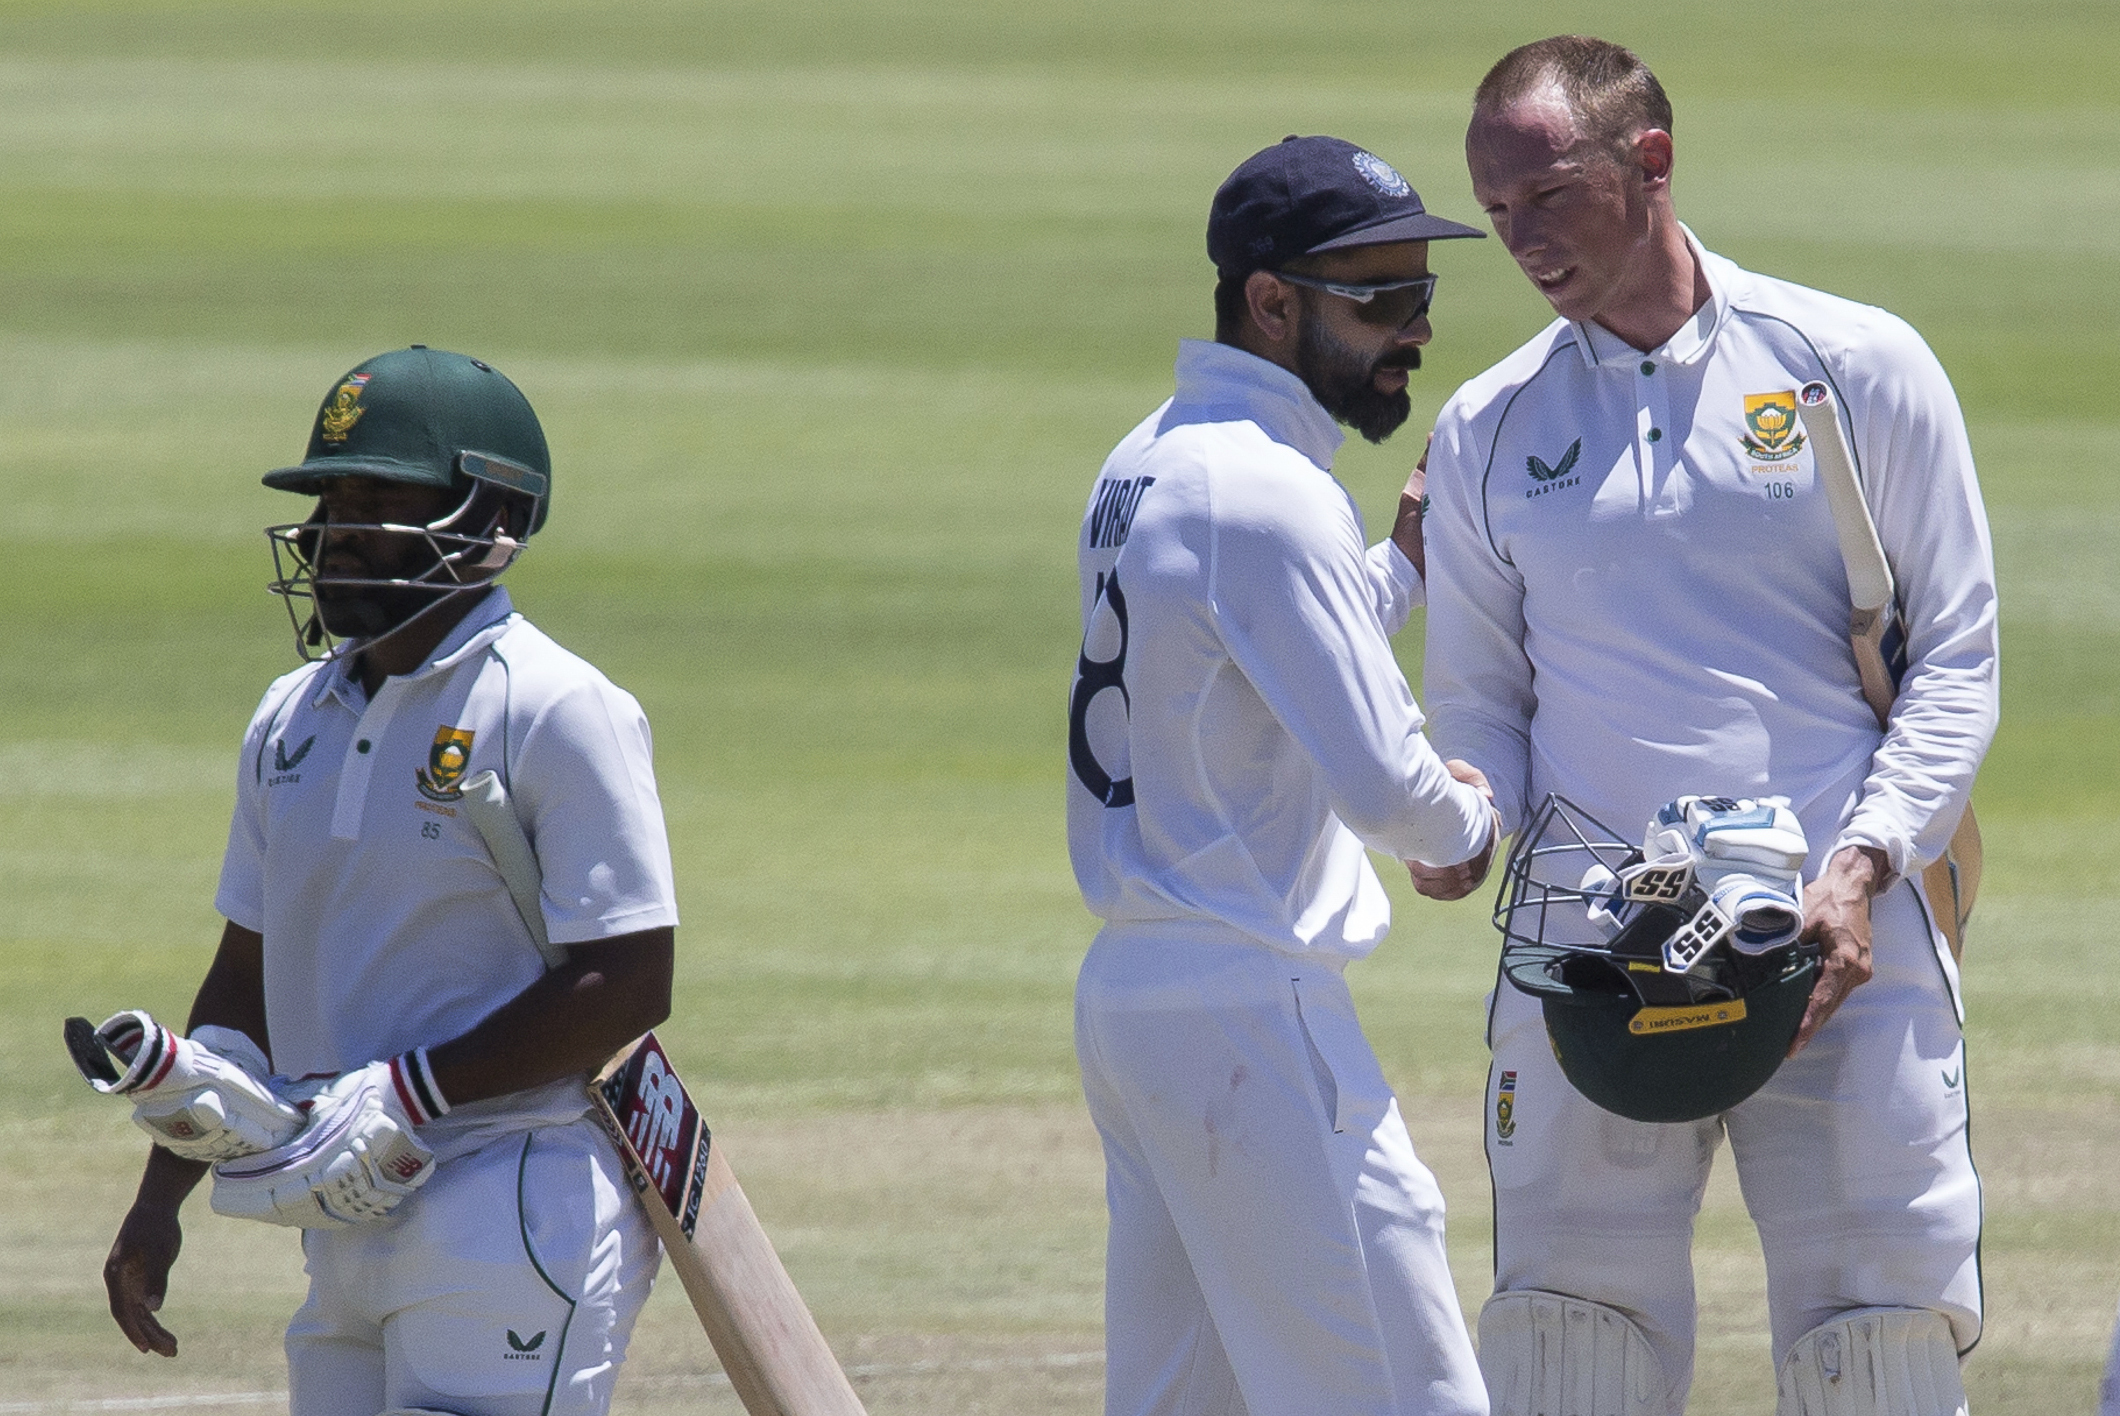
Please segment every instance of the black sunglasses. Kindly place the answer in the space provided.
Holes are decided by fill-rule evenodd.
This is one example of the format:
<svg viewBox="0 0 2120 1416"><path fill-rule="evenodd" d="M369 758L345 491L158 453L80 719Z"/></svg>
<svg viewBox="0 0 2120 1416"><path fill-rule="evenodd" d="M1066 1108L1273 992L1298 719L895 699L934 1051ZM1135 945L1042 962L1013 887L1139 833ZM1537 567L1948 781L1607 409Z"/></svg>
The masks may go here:
<svg viewBox="0 0 2120 1416"><path fill-rule="evenodd" d="M1275 277L1300 286L1324 291L1352 301L1357 305L1356 315L1361 322L1397 330L1402 329L1429 311L1438 277L1432 274L1409 280L1368 283L1335 282L1273 270Z"/></svg>

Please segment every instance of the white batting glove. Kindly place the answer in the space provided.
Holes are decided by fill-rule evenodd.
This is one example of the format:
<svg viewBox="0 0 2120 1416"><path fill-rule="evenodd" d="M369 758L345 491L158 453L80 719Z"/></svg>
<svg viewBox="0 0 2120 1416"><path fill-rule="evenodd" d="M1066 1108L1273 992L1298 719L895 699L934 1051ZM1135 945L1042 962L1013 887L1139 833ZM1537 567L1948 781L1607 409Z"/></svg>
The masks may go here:
<svg viewBox="0 0 2120 1416"><path fill-rule="evenodd" d="M249 1155L283 1144L306 1124L302 1112L270 1089L268 1061L253 1040L239 1030L204 1024L189 1038L181 1037L140 1010L117 1013L91 1032L83 1019L68 1022L68 1043L85 1078L100 1092L135 1099L133 1121L159 1145L190 1161L220 1161Z"/></svg>
<svg viewBox="0 0 2120 1416"><path fill-rule="evenodd" d="M434 1153L414 1136L418 1126L448 1111L422 1048L339 1075L323 1087L310 1102L308 1126L290 1142L273 1151L216 1165L211 1203L216 1213L294 1227L333 1229L384 1218L432 1176Z"/></svg>
<svg viewBox="0 0 2120 1416"><path fill-rule="evenodd" d="M1734 871L1795 883L1809 851L1800 822L1784 797L1740 799L1706 796L1682 796L1661 809L1650 825L1643 852L1650 858L1668 850L1683 849L1695 854L1703 874Z"/></svg>
<svg viewBox="0 0 2120 1416"><path fill-rule="evenodd" d="M1690 857L1693 875L1709 897L1709 906L1693 927L1718 935L1726 931L1733 949L1758 955L1797 941L1804 924L1801 873L1809 848L1799 820L1784 797L1736 799L1707 796L1683 796L1663 807L1648 826L1643 851L1651 862L1676 866L1680 852Z"/></svg>

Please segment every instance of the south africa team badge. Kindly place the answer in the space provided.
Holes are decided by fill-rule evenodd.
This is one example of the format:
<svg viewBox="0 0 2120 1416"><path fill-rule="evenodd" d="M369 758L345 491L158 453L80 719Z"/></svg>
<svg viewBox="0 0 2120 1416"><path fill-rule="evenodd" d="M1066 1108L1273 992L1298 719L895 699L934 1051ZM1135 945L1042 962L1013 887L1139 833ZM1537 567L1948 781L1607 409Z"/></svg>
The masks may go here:
<svg viewBox="0 0 2120 1416"><path fill-rule="evenodd" d="M438 729L432 744L427 767L416 771L416 783L421 795L440 803L460 800L462 796L460 782L468 763L475 731L444 725Z"/></svg>
<svg viewBox="0 0 2120 1416"><path fill-rule="evenodd" d="M320 416L320 436L324 442L341 443L346 440L353 426L366 411L359 401L361 394L373 375L366 373L355 373L349 375L340 385Z"/></svg>
<svg viewBox="0 0 2120 1416"><path fill-rule="evenodd" d="M1805 438L1797 419L1797 398L1793 391L1745 395L1743 413L1747 432L1740 436L1741 447L1757 462L1781 462L1795 456L1804 445Z"/></svg>
<svg viewBox="0 0 2120 1416"><path fill-rule="evenodd" d="M1508 1143L1515 1131L1514 1107L1517 1084L1517 1071L1505 1070L1500 1074L1494 1108L1496 1135L1499 1142Z"/></svg>

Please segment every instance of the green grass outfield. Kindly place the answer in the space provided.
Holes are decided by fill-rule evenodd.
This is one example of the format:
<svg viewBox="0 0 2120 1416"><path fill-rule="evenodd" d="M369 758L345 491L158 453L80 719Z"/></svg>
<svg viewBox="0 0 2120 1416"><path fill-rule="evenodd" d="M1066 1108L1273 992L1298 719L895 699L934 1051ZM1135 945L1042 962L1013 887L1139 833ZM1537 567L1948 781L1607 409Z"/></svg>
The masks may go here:
<svg viewBox="0 0 2120 1416"><path fill-rule="evenodd" d="M1994 523L2005 619L2005 723L1979 787L1991 869L1967 969L1976 1145L1987 1186L1988 1335L1967 1371L1981 1413L2087 1411L2120 1283L2119 757L2120 115L2109 72L2120 14L2099 0L1765 7L1683 4L846 3L44 4L0 0L0 1057L0 1414L159 1395L195 1410L268 1410L283 1382L277 1333L301 1286L292 1237L195 1213L166 1318L185 1343L177 1363L136 1356L104 1316L97 1269L137 1172L140 1138L65 1065L58 1019L134 1005L181 1017L218 929L210 907L241 729L265 681L293 661L258 527L301 510L255 478L297 455L315 402L355 359L413 340L485 355L518 379L543 414L558 464L555 516L510 583L532 616L640 696L653 720L685 915L673 1047L874 1412L1093 1412L1100 1387L1101 1170L1078 1096L1068 1030L1072 975L1089 934L1061 843L1063 702L1077 638L1071 552L1083 495L1107 447L1165 394L1175 339L1207 329L1204 208L1233 163L1289 131L1334 131L1398 162L1439 212L1474 217L1458 149L1471 86L1508 46L1588 27L1643 50L1677 103L1680 210L1709 244L1755 267L1889 306L1925 331L1962 391ZM1453 1206L1453 1259L1468 1307L1487 1291L1478 1008L1493 954L1480 903L1444 911L1407 902L1392 940L1354 975L1370 1032ZM1703 1349L1695 1412L1771 1411L1757 1245L1723 1175L1700 1225ZM1544 323L1544 307L1493 242L1440 247L1436 345L1415 384L1417 416ZM652 1301L618 1405L626 1413L736 1409L673 1283ZM1418 430L1386 450L1351 447L1340 471L1378 526L1388 517Z"/></svg>

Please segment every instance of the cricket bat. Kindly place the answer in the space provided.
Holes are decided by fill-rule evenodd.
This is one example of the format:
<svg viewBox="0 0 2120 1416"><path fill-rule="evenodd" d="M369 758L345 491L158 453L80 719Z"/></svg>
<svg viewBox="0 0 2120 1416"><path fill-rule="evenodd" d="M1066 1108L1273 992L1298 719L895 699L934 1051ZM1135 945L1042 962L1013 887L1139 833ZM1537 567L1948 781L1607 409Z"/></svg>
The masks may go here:
<svg viewBox="0 0 2120 1416"><path fill-rule="evenodd" d="M750 1416L866 1416L864 1408L773 1248L726 1159L652 1031L621 1051L588 1083L591 1103L618 1149L629 1178L735 1390ZM463 807L491 852L517 909L549 967L565 959L564 947L550 944L539 903L541 880L534 852L498 778L489 769L463 783Z"/></svg>
<svg viewBox="0 0 2120 1416"><path fill-rule="evenodd" d="M1892 571L1882 548L1860 484L1832 389L1823 381L1807 382L1798 393L1799 412L1813 449L1814 465L1834 520L1849 583L1851 607L1849 635L1863 694L1881 726L1886 726L1905 666L1905 632ZM1975 814L1969 802L1942 858L1923 871L1923 885L1932 915L1956 959L1960 959L1979 887L1983 862L1983 846Z"/></svg>

